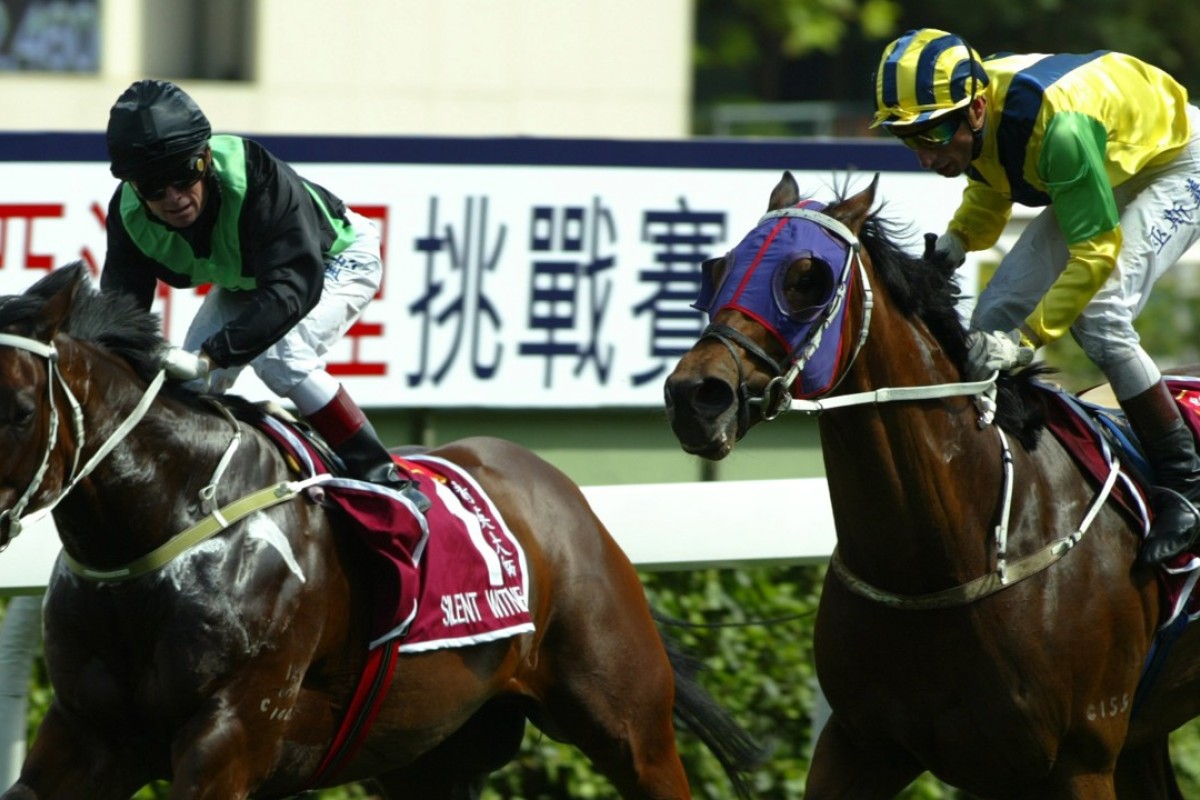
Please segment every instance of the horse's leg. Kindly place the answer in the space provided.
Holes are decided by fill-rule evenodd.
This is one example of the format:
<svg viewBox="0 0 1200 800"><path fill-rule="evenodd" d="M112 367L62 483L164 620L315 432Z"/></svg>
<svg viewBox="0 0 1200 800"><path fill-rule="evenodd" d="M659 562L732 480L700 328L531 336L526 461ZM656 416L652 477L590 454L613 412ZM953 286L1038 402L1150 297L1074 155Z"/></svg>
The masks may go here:
<svg viewBox="0 0 1200 800"><path fill-rule="evenodd" d="M255 758L250 736L236 715L205 714L202 720L186 728L182 735L176 737L172 750L173 776L169 800L245 800L253 789L252 780Z"/></svg>
<svg viewBox="0 0 1200 800"><path fill-rule="evenodd" d="M826 723L818 739L809 770L804 797L808 800L891 800L924 771L923 767L899 747L866 746L854 741L842 727L835 712Z"/></svg>
<svg viewBox="0 0 1200 800"><path fill-rule="evenodd" d="M1177 783L1170 757L1169 742L1165 739L1132 749L1124 749L1118 759L1114 775L1117 800L1185 800Z"/></svg>
<svg viewBox="0 0 1200 800"><path fill-rule="evenodd" d="M90 800L125 800L151 779L136 763L123 761L105 741L80 725L71 728L56 705L52 705L42 721L34 742L25 760L17 783L0 796L0 800L66 800L86 797Z"/></svg>
<svg viewBox="0 0 1200 800"><path fill-rule="evenodd" d="M387 800L405 800L409 798L421 798L421 800L479 800L486 781L486 776L464 777L442 772L438 773L400 771L377 776L375 780Z"/></svg>
<svg viewBox="0 0 1200 800"><path fill-rule="evenodd" d="M677 750L673 717L673 671L644 600L644 592L636 573L618 553L608 551L581 576L567 576L565 582L573 584L572 591L555 597L555 616L563 622L547 632L534 682L542 681L538 690L546 720L531 716L537 724L548 724L548 732L578 746L627 800L681 800L692 797Z"/></svg>

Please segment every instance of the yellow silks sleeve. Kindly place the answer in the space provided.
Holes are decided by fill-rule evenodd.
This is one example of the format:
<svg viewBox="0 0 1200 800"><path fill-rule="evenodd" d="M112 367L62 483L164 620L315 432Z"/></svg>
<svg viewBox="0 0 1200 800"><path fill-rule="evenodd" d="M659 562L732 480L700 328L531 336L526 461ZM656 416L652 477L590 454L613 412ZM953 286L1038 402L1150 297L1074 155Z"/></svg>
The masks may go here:
<svg viewBox="0 0 1200 800"><path fill-rule="evenodd" d="M963 241L968 252L985 250L996 243L1011 217L1012 201L982 182L971 179L964 190L962 202L947 227L948 231L954 233Z"/></svg>
<svg viewBox="0 0 1200 800"><path fill-rule="evenodd" d="M1039 340L1033 344L1045 345L1063 336L1115 268L1116 260L1122 241L1120 227L1100 234L1088 240L1069 246L1069 257L1066 267L1026 320L1027 327Z"/></svg>

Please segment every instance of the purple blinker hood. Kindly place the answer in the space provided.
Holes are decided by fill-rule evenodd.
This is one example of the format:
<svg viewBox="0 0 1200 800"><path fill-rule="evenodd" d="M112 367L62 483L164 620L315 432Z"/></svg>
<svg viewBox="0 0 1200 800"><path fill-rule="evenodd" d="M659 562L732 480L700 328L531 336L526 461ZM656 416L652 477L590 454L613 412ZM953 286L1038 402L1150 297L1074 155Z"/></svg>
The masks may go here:
<svg viewBox="0 0 1200 800"><path fill-rule="evenodd" d="M845 298L855 271L852 266L858 245L857 239L837 221L823 215L814 219L826 206L816 201L803 201L792 208L769 212L727 257L727 269L715 286L710 273L703 274L700 295L692 307L708 313L710 320L727 307L735 309L757 321L777 338L788 354L788 361L801 369L792 390L795 397L811 398L830 390L836 384L838 366L842 359L846 309ZM815 264L831 272L830 292L819 305L797 311L789 309L782 296L782 282L789 264L801 257L811 258Z"/></svg>

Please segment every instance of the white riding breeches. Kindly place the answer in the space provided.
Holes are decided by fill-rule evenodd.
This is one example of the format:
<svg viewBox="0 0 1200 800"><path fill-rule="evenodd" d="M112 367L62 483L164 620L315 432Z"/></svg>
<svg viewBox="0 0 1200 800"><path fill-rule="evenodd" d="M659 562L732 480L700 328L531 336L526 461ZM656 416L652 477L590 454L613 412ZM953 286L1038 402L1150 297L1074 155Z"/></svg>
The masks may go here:
<svg viewBox="0 0 1200 800"><path fill-rule="evenodd" d="M1158 381L1162 374L1142 346L1132 323L1145 306L1153 285L1200 237L1200 108L1187 107L1193 136L1183 151L1169 163L1143 172L1114 190L1123 240L1114 270L1071 327L1073 337L1111 383L1120 401L1140 394ZM1067 245L1052 207L1048 206L1029 224L1009 253L1004 256L992 280L978 298L970 327L986 331L1016 329L1029 315L1066 266L1068 255Z"/></svg>
<svg viewBox="0 0 1200 800"><path fill-rule="evenodd" d="M326 260L322 292L317 305L277 342L251 361L249 365L268 388L278 396L285 397L312 373L325 368L324 356L346 333L378 290L382 277L381 238L377 226L370 220L348 209L346 215L357 237L345 250ZM205 298L184 339L183 348L195 353L207 339L240 314L249 300L251 292L233 291L214 287ZM217 369L212 373L210 389L213 393L223 393L232 386L243 367Z"/></svg>

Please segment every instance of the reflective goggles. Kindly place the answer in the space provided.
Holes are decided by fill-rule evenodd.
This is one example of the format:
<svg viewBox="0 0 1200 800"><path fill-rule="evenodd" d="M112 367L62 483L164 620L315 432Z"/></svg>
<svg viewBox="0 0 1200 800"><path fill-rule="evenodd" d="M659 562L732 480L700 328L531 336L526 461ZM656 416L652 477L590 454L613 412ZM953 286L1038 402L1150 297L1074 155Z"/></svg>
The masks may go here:
<svg viewBox="0 0 1200 800"><path fill-rule="evenodd" d="M177 167L169 171L148 179L133 181L133 185L139 196L146 201L155 201L164 199L168 186L178 191L183 191L189 188L202 178L207 168L207 163L204 153L199 153L192 156Z"/></svg>
<svg viewBox="0 0 1200 800"><path fill-rule="evenodd" d="M962 114L955 113L947 116L928 127L913 133L901 133L893 132L900 141L912 150L929 149L940 149L949 145L963 121Z"/></svg>

